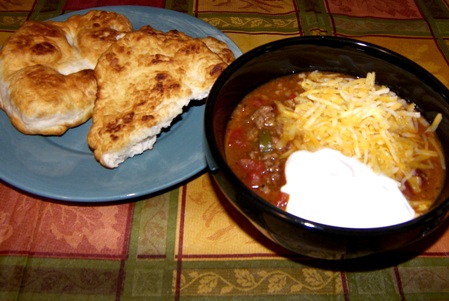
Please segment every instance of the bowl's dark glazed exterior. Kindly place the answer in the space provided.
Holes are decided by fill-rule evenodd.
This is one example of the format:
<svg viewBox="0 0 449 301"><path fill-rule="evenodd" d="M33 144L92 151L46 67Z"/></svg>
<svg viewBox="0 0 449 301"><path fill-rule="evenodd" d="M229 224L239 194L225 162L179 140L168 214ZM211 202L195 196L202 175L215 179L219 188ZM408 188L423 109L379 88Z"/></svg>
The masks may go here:
<svg viewBox="0 0 449 301"><path fill-rule="evenodd" d="M239 101L253 89L270 80L281 76L300 72L318 70L335 72L364 77L369 72L375 72L377 82L385 85L402 97L417 104L418 108L429 121L439 112L443 114L443 120L437 132L444 148L447 163L449 155L449 90L428 72L413 62L389 50L364 42L343 38L321 36L290 38L270 43L259 47L243 55L230 65L218 79L213 87L207 100L205 112L205 130L207 145L207 161L212 174L220 189L236 208L270 239L288 249L300 254L320 259L340 259L357 258L395 250L422 239L442 224L446 217L449 209L449 182L447 176L442 192L429 212L409 222L394 226L371 229L352 229L323 225L294 216L279 209L260 198L246 187L234 174L227 165L224 158L224 136L227 123L233 110Z"/></svg>

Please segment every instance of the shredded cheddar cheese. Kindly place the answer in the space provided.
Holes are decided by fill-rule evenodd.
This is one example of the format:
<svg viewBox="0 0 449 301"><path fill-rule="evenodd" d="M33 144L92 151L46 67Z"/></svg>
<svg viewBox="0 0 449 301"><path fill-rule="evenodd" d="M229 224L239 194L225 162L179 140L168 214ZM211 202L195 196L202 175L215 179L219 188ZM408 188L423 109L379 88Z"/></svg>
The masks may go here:
<svg viewBox="0 0 449 301"><path fill-rule="evenodd" d="M439 157L441 165L445 169L444 158L433 133L442 119L441 114L437 115L430 126L416 109L414 103L409 103L399 97L387 87L375 85L375 73L368 73L366 78L357 78L347 77L337 74L323 73L316 71L311 73L299 75L299 83L304 90L301 94L295 97L291 106L276 102L279 113L278 120L283 126L283 136L276 146L282 147L288 144L294 145L283 156L288 157L293 151L302 150L315 151L322 148L331 148L337 150L350 157L354 157L371 167L376 173L386 175L402 184L409 180L413 184L416 169L433 169L432 161L428 158Z"/></svg>

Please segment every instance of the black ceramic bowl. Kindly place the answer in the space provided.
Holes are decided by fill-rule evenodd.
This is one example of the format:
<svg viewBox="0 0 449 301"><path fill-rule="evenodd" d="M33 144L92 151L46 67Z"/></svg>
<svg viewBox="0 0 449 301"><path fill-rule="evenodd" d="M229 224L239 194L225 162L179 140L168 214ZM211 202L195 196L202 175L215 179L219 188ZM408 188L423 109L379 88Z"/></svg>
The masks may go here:
<svg viewBox="0 0 449 301"><path fill-rule="evenodd" d="M443 120L438 129L437 133L444 147L446 162L449 162L449 90L431 74L413 62L389 50L364 42L338 37L321 36L290 38L270 43L247 52L230 65L217 80L208 97L205 110L205 131L207 143L207 159L210 170L219 188L235 207L246 217L264 234L273 241L294 252L314 258L329 259L358 258L399 249L416 242L425 237L443 224L449 209L449 182L447 176L441 193L429 212L417 218L405 223L388 227L365 229L343 228L321 224L294 216L272 205L256 195L241 182L227 165L224 155L224 137L227 123L233 110L245 95L257 87L275 78L293 73L317 70L335 72L356 76L365 77L368 72L375 72L378 83L387 86L401 97L416 104L424 117L431 121L438 112L442 113Z"/></svg>

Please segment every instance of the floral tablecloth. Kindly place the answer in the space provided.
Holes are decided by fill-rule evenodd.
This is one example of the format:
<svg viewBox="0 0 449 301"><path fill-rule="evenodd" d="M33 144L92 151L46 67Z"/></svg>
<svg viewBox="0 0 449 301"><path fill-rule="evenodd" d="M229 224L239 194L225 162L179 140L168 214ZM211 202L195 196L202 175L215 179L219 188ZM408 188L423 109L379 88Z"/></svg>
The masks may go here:
<svg viewBox="0 0 449 301"><path fill-rule="evenodd" d="M422 245L367 262L346 265L336 262L323 262L296 255L276 246L256 231L220 194L208 173L203 171L187 182L163 192L125 202L94 204L64 203L31 195L0 181L0 300L275 300L449 300L449 234L447 224ZM26 20L44 20L70 11L107 5L143 5L161 7L192 15L222 30L245 52L266 42L301 35L333 35L350 37L377 44L393 50L417 62L441 80L445 85L449 85L449 3L441 0L231 0L1 0L0 5L0 44Z"/></svg>

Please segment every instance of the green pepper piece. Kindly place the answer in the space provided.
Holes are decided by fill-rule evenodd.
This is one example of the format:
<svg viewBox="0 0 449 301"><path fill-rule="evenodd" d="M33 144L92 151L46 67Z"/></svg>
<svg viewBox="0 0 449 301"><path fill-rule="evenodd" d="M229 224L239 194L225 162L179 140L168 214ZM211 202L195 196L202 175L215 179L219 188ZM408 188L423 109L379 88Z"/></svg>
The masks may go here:
<svg viewBox="0 0 449 301"><path fill-rule="evenodd" d="M259 146L259 150L262 152L271 152L273 149L272 138L270 132L267 130L263 130L259 132L258 138Z"/></svg>

